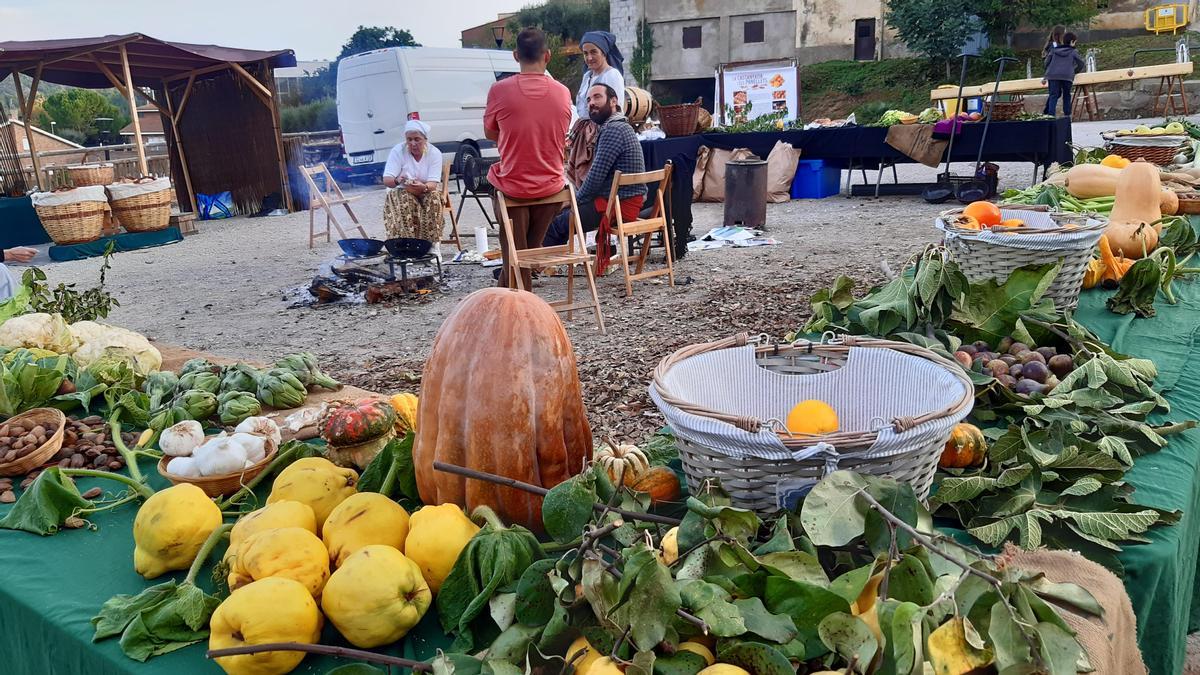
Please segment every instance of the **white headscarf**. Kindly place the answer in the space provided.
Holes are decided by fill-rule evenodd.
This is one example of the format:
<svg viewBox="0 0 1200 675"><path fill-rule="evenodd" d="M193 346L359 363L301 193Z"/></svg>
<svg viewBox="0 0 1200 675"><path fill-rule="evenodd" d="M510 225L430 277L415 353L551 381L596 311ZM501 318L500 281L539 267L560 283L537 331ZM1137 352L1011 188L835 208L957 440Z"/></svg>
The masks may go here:
<svg viewBox="0 0 1200 675"><path fill-rule="evenodd" d="M419 133L427 139L429 138L430 128L427 124L417 119L409 119L405 126L405 133L411 132L415 132Z"/></svg>

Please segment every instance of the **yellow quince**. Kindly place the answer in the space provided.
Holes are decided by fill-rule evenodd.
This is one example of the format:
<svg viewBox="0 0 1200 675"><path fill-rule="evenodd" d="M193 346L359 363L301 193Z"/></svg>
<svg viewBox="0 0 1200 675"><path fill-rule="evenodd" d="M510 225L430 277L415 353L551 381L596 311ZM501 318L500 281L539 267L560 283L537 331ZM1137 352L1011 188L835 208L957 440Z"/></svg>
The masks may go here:
<svg viewBox="0 0 1200 675"><path fill-rule="evenodd" d="M451 571L459 555L480 528L465 515L461 508L453 504L444 504L435 506L425 506L410 516L409 531L404 544L404 554L419 566L432 592L436 594Z"/></svg>
<svg viewBox="0 0 1200 675"><path fill-rule="evenodd" d="M369 545L350 555L330 578L325 587L321 603L326 616L347 640L358 647L371 648L391 643L401 638L420 621L432 602L432 595L419 567L396 549L386 545Z"/></svg>
<svg viewBox="0 0 1200 675"><path fill-rule="evenodd" d="M313 597L303 585L295 580L278 577L270 577L249 584L235 591L218 606L211 616L209 649L214 650L262 644L291 642L315 644L319 641L323 619ZM296 668L305 656L305 652L273 651L247 655L220 657L214 660L229 675L282 675Z"/></svg>
<svg viewBox="0 0 1200 675"><path fill-rule="evenodd" d="M323 543L309 530L298 527L287 527L255 533L242 542L234 559L227 579L230 590L236 590L258 580L273 577L290 578L304 585L311 595L318 598L330 574L328 553Z"/></svg>
<svg viewBox="0 0 1200 675"><path fill-rule="evenodd" d="M390 546L402 551L409 528L409 516L405 509L389 498L379 493L365 492L353 495L336 506L326 520L322 532L322 538L328 550L330 560L335 568L341 565L349 555L368 545L378 544Z"/></svg>
<svg viewBox="0 0 1200 675"><path fill-rule="evenodd" d="M197 486L186 482L154 493L139 509L135 517L133 532L135 545L134 554L134 570L149 580L170 571L187 569L210 534L222 524L222 515L219 507Z"/></svg>
<svg viewBox="0 0 1200 675"><path fill-rule="evenodd" d="M991 664L993 660L990 650L977 650L967 642L963 620L957 616L931 632L928 637L925 652L929 659L936 675L966 675Z"/></svg>
<svg viewBox="0 0 1200 675"><path fill-rule="evenodd" d="M676 562L679 554L677 538L679 527L673 527L661 538L660 549L657 554L659 561L663 564L669 566Z"/></svg>
<svg viewBox="0 0 1200 675"><path fill-rule="evenodd" d="M345 499L357 493L356 486L359 476L353 469L341 468L324 458L315 457L300 459L285 468L274 481L267 503L272 504L279 501L292 500L307 504L313 509L318 534L331 511Z"/></svg>
<svg viewBox="0 0 1200 675"><path fill-rule="evenodd" d="M677 652L690 652L702 657L705 660L706 666L712 666L716 661L714 654L707 646L698 642L690 641L685 641L678 644Z"/></svg>
<svg viewBox="0 0 1200 675"><path fill-rule="evenodd" d="M750 673L744 669L734 665L723 663L718 663L707 667L699 671L698 675L750 675Z"/></svg>
<svg viewBox="0 0 1200 675"><path fill-rule="evenodd" d="M565 655L565 659L573 665L575 675L588 675L590 669L603 655L598 651L587 641L586 637L580 636L569 647Z"/></svg>
<svg viewBox="0 0 1200 675"><path fill-rule="evenodd" d="M235 555L240 544L251 535L268 530L289 527L300 527L316 534L315 516L311 507L301 502L285 500L273 503L242 516L234 525L230 533L229 545L222 560L227 561Z"/></svg>

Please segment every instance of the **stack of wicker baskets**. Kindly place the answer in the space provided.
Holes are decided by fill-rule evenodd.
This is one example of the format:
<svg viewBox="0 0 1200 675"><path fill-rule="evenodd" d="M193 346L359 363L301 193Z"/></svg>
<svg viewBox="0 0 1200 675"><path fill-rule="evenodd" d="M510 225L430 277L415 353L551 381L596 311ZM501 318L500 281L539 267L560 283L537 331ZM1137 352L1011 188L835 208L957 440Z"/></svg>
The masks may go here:
<svg viewBox="0 0 1200 675"><path fill-rule="evenodd" d="M165 229L170 223L171 201L171 187L169 179L164 178L158 179L144 177L134 181L114 184L108 186L113 213L124 229L130 232L147 232ZM135 193L128 196L121 196L130 192Z"/></svg>
<svg viewBox="0 0 1200 675"><path fill-rule="evenodd" d="M100 237L106 214L109 208L103 188L98 186L84 186L86 187L65 188L49 193L40 193L34 197L34 208L46 232L57 245L85 243L96 240Z"/></svg>

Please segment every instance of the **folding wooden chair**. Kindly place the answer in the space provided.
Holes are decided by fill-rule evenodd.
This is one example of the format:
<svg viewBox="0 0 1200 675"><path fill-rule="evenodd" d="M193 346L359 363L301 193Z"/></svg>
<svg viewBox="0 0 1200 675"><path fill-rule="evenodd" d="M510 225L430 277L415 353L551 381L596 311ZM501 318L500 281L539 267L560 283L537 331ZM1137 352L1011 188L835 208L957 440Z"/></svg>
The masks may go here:
<svg viewBox="0 0 1200 675"><path fill-rule="evenodd" d="M548 302L557 312L566 312L568 320L572 319L574 310L592 308L601 334L607 334L599 304L593 269L594 256L587 253L585 236L583 232L573 186L568 183L559 193L541 199L523 200L507 197L497 189L496 195L503 233L507 243L510 286L522 290L526 290L520 271L524 269L538 270L565 265L567 269L567 286L566 299ZM569 207L571 224L566 244L557 246L528 248L517 251L512 234L512 222L507 209L510 206L533 206L545 204L565 205ZM583 265L591 300L576 302L574 298L575 265Z"/></svg>
<svg viewBox="0 0 1200 675"><path fill-rule="evenodd" d="M359 199L361 195L347 198L344 194L323 162L313 166L300 166L301 171L308 185L309 195L310 228L309 247L311 249L317 237L323 233L329 243L331 234L330 225L337 228L342 239L349 238L332 211L332 206L343 205L362 238L370 238L350 207L349 202ZM315 212L318 208L326 212L326 224L324 232L315 232ZM319 176L323 177L324 191L319 187L314 179Z"/></svg>
<svg viewBox="0 0 1200 675"><path fill-rule="evenodd" d="M458 217L452 205L449 187L449 180L451 167L453 160L444 161L441 179L441 194L443 217L448 213L451 223L451 236L447 239L442 239L440 243L453 243L460 252L462 249L458 227Z"/></svg>
<svg viewBox="0 0 1200 675"><path fill-rule="evenodd" d="M615 172L608 200L607 217L614 233L618 239L618 255L624 271L627 298L633 295L632 283L635 280L667 275L671 286L674 287L673 258L668 224L664 203L664 196L667 191L672 171L672 165L668 163L663 169L650 172L623 174L619 171ZM622 216L618 199L618 189L623 186L654 183L658 184L650 217L626 222ZM655 233L661 233L666 259L666 268L643 272ZM629 238L642 236L642 244L634 272L630 272L630 251Z"/></svg>

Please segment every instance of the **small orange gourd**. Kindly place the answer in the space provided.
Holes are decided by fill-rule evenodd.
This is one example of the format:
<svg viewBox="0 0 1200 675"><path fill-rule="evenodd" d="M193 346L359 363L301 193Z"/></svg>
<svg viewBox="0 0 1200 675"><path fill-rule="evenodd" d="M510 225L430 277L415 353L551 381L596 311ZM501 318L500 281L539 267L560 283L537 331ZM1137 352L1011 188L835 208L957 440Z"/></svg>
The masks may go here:
<svg viewBox="0 0 1200 675"><path fill-rule="evenodd" d="M681 488L679 480L675 472L664 466L654 466L644 473L631 487L634 491L648 493L652 504L657 504L664 502L677 501L681 495Z"/></svg>
<svg viewBox="0 0 1200 675"><path fill-rule="evenodd" d="M958 423L952 431L938 463L940 468L964 468L977 466L981 464L986 456L987 444L982 432L978 427L969 423Z"/></svg>

